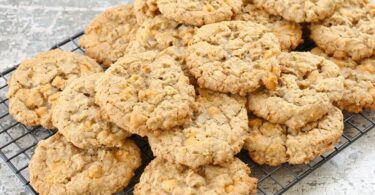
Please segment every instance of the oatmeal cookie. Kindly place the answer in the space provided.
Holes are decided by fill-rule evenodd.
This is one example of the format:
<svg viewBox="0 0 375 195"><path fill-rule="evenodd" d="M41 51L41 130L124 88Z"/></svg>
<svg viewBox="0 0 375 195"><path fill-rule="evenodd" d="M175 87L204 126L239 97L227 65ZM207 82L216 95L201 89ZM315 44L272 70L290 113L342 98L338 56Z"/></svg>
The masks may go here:
<svg viewBox="0 0 375 195"><path fill-rule="evenodd" d="M242 7L242 11L236 15L235 20L239 20L250 21L258 23L266 26L273 32L280 42L281 48L284 51L295 49L299 44L303 42L302 35L302 28L300 24L293 22L284 20L282 17L268 14L267 12L261 9L256 8L253 4L247 4L246 6Z"/></svg>
<svg viewBox="0 0 375 195"><path fill-rule="evenodd" d="M276 87L280 71L277 61L275 58L280 52L280 45L274 34L269 31L265 26L253 22L239 21L231 21L206 25L197 30L188 49L187 64L191 73L197 80L200 87L221 92L237 94L244 96L249 92L254 91L263 85L270 90Z"/></svg>
<svg viewBox="0 0 375 195"><path fill-rule="evenodd" d="M162 16L156 16L156 17L145 20L143 24L139 28L136 33L135 39L131 41L127 49L128 53L138 53L153 50L157 51L161 51L168 48L172 46L177 47L183 47L187 46L189 41L191 41L195 31L195 27L187 25L182 25L168 19Z"/></svg>
<svg viewBox="0 0 375 195"><path fill-rule="evenodd" d="M364 109L370 109L375 110L375 56L367 59L361 60L360 62L356 62L350 59L351 58L343 60L330 57L321 50L315 47L311 52L315 54L320 55L336 63L341 68L341 72L345 79L344 84L343 98L335 103L336 106L343 110L350 112L360 112Z"/></svg>
<svg viewBox="0 0 375 195"><path fill-rule="evenodd" d="M57 134L45 140L40 141L31 160L29 165L30 177L30 182L34 189L42 195L50 194L59 195L63 195L68 194L72 195L89 194L111 194L119 191L126 187L133 176L135 171L141 164L141 160L139 148L130 140L126 141L122 147L107 149L101 148L84 150L76 147L65 139L62 135Z"/></svg>
<svg viewBox="0 0 375 195"><path fill-rule="evenodd" d="M317 45L319 47L324 50L327 54L332 55L336 58L344 59L351 58L357 61L375 55L375 6L372 4L367 4L367 1L353 1L345 0L346 3L342 6L330 17L322 21L322 23L316 23L311 25L311 37Z"/></svg>
<svg viewBox="0 0 375 195"><path fill-rule="evenodd" d="M110 120L120 127L134 133L144 136L151 133L157 133L183 124L191 118L195 94L194 88L189 84L189 80L184 74L178 62L168 55L155 52L146 52L142 53L127 55L122 58L107 70L104 76L97 82L96 91L96 101L104 112L108 115Z"/></svg>
<svg viewBox="0 0 375 195"><path fill-rule="evenodd" d="M139 26L138 25L134 13L133 6L129 4L122 4L122 5L109 9L99 15L87 26L85 30L85 34L81 37L80 42L80 46L86 50L86 55L87 55L95 59L100 63L108 67L115 62L121 57L125 55L125 52L129 42L135 35L135 33Z"/></svg>
<svg viewBox="0 0 375 195"><path fill-rule="evenodd" d="M273 91L265 90L260 90L248 96L248 109L256 115L265 119L273 123L284 124L288 126L292 131L297 131L308 123L313 122L318 120L328 112L333 102L341 99L343 94L344 84L344 79L338 66L332 62L322 57L306 52L293 52L289 53L282 53L278 58L281 69L281 75L279 81L280 85Z"/></svg>
<svg viewBox="0 0 375 195"><path fill-rule="evenodd" d="M157 4L156 0L135 0L134 3L134 9L136 18L139 25L142 25L145 20L149 18L152 18L160 14Z"/></svg>
<svg viewBox="0 0 375 195"><path fill-rule="evenodd" d="M192 26L178 24L177 22L169 20L164 17L160 16L156 16L156 17L148 19L141 25L136 34L136 37L130 43L127 50L129 54L130 53L134 54L149 51L160 51L169 55L173 57L178 60L186 76L188 76L191 83L195 83L195 79L190 73L187 67L186 62L186 47L191 40L196 29Z"/></svg>
<svg viewBox="0 0 375 195"><path fill-rule="evenodd" d="M155 156L159 156L171 162L185 165L194 168L207 164L214 164L214 165L226 163L232 161L234 157L241 149L248 134L246 103L246 99L242 97L234 95L230 95L214 92L204 90L200 90L196 102L196 109L191 122L183 127L162 132L159 136L149 136L149 142Z"/></svg>
<svg viewBox="0 0 375 195"><path fill-rule="evenodd" d="M287 20L292 21L299 23L308 22L316 22L326 18L333 14L335 10L344 0L253 0L254 3L258 8L266 10L269 13L275 15L279 15Z"/></svg>
<svg viewBox="0 0 375 195"><path fill-rule="evenodd" d="M245 143L244 148L247 149L252 160L257 163L263 165L277 166L284 163L297 164L306 164L313 160L317 157L333 149L334 145L339 142L341 136L344 128L342 112L337 107L332 107L327 114L317 121L309 124L302 129L304 130L294 134L290 132L287 126L269 122L263 119L257 118L253 118L249 120L250 131L250 135Z"/></svg>
<svg viewBox="0 0 375 195"><path fill-rule="evenodd" d="M194 170L183 165L170 163L157 156L146 168L140 179L140 182L134 187L134 195L163 194L179 194L183 195L194 194L217 194L240 195L256 194L257 184L257 179L250 177L250 168L240 160L236 158L231 162L229 162L221 166L210 165L206 165Z"/></svg>
<svg viewBox="0 0 375 195"><path fill-rule="evenodd" d="M9 103L9 113L18 121L28 126L34 126L41 125L46 128L54 128L51 120L52 110L61 92L70 81L76 78L94 73L103 72L102 68L91 58L70 52L66 52L59 50L53 50L46 52L44 52L31 59L23 61L13 74L9 81L9 89L8 93Z"/></svg>
<svg viewBox="0 0 375 195"><path fill-rule="evenodd" d="M199 26L201 26L205 24L209 24L227 20L231 20L232 16L233 16L240 11L242 4L242 0L229 0L231 1L223 0L162 0L156 0L158 6L161 13L167 18L178 22L184 24Z"/></svg>
<svg viewBox="0 0 375 195"><path fill-rule="evenodd" d="M109 147L120 147L124 142L126 137L130 136L131 134L112 123L106 121L106 116L104 116L99 107L95 102L95 85L97 81L102 75L103 73L99 74L94 74L76 79L69 84L60 95L52 115L54 125L58 128L60 133L64 135L68 141L72 142L76 146L83 149L97 148L102 146Z"/></svg>

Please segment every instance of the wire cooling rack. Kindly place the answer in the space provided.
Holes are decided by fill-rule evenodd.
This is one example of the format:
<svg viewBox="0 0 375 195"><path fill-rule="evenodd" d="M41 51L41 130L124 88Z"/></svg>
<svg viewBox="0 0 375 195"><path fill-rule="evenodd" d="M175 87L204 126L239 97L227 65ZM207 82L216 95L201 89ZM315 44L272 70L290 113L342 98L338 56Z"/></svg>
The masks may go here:
<svg viewBox="0 0 375 195"><path fill-rule="evenodd" d="M309 164L305 165L290 165L286 164L276 167L264 166L260 166L251 161L244 150L237 156L248 164L252 171L252 176L258 178L258 194L282 194L305 177L336 155L369 131L375 127L375 112L368 111L358 114L345 113L345 129L340 141L331 153L329 152L319 157ZM46 139L56 132L53 130L47 130L40 127L29 128L20 123L16 122L8 113L8 102L6 95L8 89L7 82L10 76L17 66L0 73L0 156L28 190L32 194L37 194L30 184L29 180L28 163L39 140ZM133 187L137 183L144 168L153 158L151 150L146 140L137 136L132 137L141 149L142 153L143 166L139 169L127 188L119 194L132 194ZM65 40L50 49L59 48L63 50L84 53L84 49L80 48L78 42L82 32ZM303 45L298 49L302 50L307 50L311 48L311 44L307 45Z"/></svg>

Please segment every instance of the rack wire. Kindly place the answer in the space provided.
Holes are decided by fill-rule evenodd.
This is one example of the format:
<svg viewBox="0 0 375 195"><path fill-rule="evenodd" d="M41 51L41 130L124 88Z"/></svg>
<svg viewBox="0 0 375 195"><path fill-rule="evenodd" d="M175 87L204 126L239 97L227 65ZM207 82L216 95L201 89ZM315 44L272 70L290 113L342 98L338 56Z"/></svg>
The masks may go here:
<svg viewBox="0 0 375 195"><path fill-rule="evenodd" d="M260 166L251 161L246 152L244 150L237 156L242 160L249 165L252 171L252 176L258 178L258 194L282 194L343 150L375 127L375 112L369 111L364 111L363 113L355 114L345 113L345 129L340 141L331 153L329 152L319 157L309 164L293 166L286 164L276 167L264 166ZM0 156L31 194L37 194L30 184L29 180L28 163L38 142L49 137L56 132L53 130L49 130L38 127L31 128L15 121L8 113L8 100L6 96L8 89L7 81L12 73L18 66L15 66L0 73ZM133 187L137 183L142 172L146 165L154 158L150 147L145 139L134 135L132 138L141 149L143 164L139 169L127 188L118 194L132 194ZM55 49L59 48L63 50L84 53L83 49L78 46L79 38L84 34L81 32L55 45L50 49ZM304 45L299 48L305 50L312 47Z"/></svg>

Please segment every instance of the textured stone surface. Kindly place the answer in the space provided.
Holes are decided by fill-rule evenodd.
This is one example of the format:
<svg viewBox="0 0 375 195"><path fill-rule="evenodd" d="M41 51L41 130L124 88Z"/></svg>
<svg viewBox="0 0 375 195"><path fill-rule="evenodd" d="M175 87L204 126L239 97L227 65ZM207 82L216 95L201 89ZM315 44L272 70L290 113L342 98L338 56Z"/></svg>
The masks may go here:
<svg viewBox="0 0 375 195"><path fill-rule="evenodd" d="M32 56L37 53L48 49L55 43L83 29L86 24L98 13L108 7L124 2L124 0L62 0L58 1L54 0L0 0L0 71L19 63L21 59ZM375 129L366 135L306 178L287 192L286 194L367 194L375 193L375 165ZM0 195L28 194L17 178L13 175L8 167L0 160ZM6 141L0 139L0 142ZM2 98L4 94L0 94Z"/></svg>

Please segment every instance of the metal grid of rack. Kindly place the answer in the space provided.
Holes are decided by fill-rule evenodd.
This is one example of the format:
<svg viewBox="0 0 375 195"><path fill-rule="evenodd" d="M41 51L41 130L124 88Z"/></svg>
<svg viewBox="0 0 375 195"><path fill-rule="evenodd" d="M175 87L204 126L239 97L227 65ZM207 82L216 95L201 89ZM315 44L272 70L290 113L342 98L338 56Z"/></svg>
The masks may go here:
<svg viewBox="0 0 375 195"><path fill-rule="evenodd" d="M281 194L286 191L301 180L354 142L369 131L375 127L375 112L366 111L359 114L355 114L345 113L345 130L340 142L334 149L334 150L323 155L306 165L300 165L294 166L286 164L276 167L260 166L251 161L244 150L237 156L250 166L253 176L259 179L258 188L258 194ZM39 140L46 139L56 132L53 130L48 130L38 127L29 128L20 123L16 122L8 113L8 102L6 95L8 89L7 82L10 76L17 66L0 73L0 156L31 194L37 194L29 182L28 163ZM133 187L137 182L144 168L153 158L152 152L146 140L137 136L132 137L141 149L143 164L134 177L127 188L119 194L132 194ZM83 33L81 32L65 40L50 49L59 48L63 50L84 53L83 49L79 47L78 40ZM300 49L305 50L312 47L304 45Z"/></svg>

